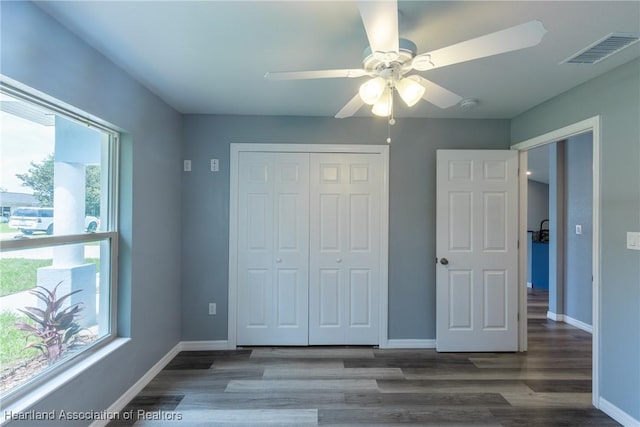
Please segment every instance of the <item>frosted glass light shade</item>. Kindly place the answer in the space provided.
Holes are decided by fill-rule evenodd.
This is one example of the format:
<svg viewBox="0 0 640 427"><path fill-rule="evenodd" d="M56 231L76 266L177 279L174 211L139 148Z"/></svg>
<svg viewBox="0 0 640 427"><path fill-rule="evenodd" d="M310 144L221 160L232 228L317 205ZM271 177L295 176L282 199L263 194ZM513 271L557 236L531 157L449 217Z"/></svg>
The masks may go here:
<svg viewBox="0 0 640 427"><path fill-rule="evenodd" d="M375 104L384 92L387 85L385 80L381 77L376 77L369 80L360 86L359 94L363 102L369 105Z"/></svg>
<svg viewBox="0 0 640 427"><path fill-rule="evenodd" d="M387 87L374 105L373 104L372 113L378 116L386 117L391 116L393 99L392 94L392 90Z"/></svg>
<svg viewBox="0 0 640 427"><path fill-rule="evenodd" d="M410 107L414 106L422 97L425 91L425 87L410 77L402 79L396 83L396 88L400 96L406 104Z"/></svg>

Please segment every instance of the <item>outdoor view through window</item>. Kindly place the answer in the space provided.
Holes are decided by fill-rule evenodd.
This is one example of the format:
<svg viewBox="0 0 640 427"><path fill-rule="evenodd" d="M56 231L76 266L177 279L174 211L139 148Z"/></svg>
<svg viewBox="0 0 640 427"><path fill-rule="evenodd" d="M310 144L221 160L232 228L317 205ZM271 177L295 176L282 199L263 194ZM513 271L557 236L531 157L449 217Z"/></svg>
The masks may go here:
<svg viewBox="0 0 640 427"><path fill-rule="evenodd" d="M3 399L26 393L112 336L114 317L112 299L115 283L111 260L115 252L116 236L112 212L115 197L113 192L116 134L87 122L83 123L52 104L43 103L3 88L0 99L0 394Z"/></svg>

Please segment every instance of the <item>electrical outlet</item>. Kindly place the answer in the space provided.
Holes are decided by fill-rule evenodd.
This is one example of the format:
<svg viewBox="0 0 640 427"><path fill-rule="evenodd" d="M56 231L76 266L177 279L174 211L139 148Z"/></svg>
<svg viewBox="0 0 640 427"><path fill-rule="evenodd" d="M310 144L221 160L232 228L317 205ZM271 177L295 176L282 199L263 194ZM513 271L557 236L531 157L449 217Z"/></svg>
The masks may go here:
<svg viewBox="0 0 640 427"><path fill-rule="evenodd" d="M209 315L215 315L216 313L216 303L209 303Z"/></svg>
<svg viewBox="0 0 640 427"><path fill-rule="evenodd" d="M186 172L190 172L191 170L191 160L184 160L184 171Z"/></svg>
<svg viewBox="0 0 640 427"><path fill-rule="evenodd" d="M219 160L217 159L211 159L211 170L212 172L216 172L219 171Z"/></svg>
<svg viewBox="0 0 640 427"><path fill-rule="evenodd" d="M627 249L638 250L640 250L640 232L627 232Z"/></svg>

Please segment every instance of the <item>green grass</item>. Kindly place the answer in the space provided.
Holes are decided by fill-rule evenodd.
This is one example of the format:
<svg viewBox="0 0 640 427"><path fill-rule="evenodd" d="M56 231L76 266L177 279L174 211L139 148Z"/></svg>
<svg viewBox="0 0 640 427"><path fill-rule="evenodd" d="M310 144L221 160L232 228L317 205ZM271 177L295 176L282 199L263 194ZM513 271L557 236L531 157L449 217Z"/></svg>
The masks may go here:
<svg viewBox="0 0 640 427"><path fill-rule="evenodd" d="M43 267L51 265L51 259L33 259L11 258L0 259L0 297L27 290L36 286L37 280L37 269ZM100 272L100 259L94 258L84 260L88 263L92 263L96 264L96 272Z"/></svg>
<svg viewBox="0 0 640 427"><path fill-rule="evenodd" d="M3 311L0 315L0 365L10 364L21 360L25 360L37 355L39 352L35 349L24 349L26 344L25 333L15 328L15 322L25 322L30 321L25 317L16 315L7 311Z"/></svg>
<svg viewBox="0 0 640 427"><path fill-rule="evenodd" d="M36 286L36 276L38 268L51 265L51 259L33 259L11 258L0 259L0 297L32 288Z"/></svg>
<svg viewBox="0 0 640 427"><path fill-rule="evenodd" d="M9 227L8 224L9 223L0 223L0 233L16 233L20 231Z"/></svg>

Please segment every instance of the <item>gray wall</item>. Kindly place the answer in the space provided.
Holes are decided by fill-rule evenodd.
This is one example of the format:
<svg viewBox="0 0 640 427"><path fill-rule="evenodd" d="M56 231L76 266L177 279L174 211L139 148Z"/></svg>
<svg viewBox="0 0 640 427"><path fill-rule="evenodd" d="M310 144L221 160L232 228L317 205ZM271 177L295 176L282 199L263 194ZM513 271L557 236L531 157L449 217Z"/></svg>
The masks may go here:
<svg viewBox="0 0 640 427"><path fill-rule="evenodd" d="M33 408L37 411L61 410L74 411L103 410L113 403L180 340L181 222L180 218L181 116L122 71L31 3L23 2L2 2L1 27L2 46L0 59L2 74L125 129L121 150L120 248L119 277L119 335L131 337L129 342L40 402ZM60 425L75 425L67 421Z"/></svg>
<svg viewBox="0 0 640 427"><path fill-rule="evenodd" d="M528 230L536 231L539 230L541 221L545 219L549 219L549 185L547 184L531 180L528 180L528 199L527 218ZM548 223L545 223L544 227L548 229Z"/></svg>
<svg viewBox="0 0 640 427"><path fill-rule="evenodd" d="M592 180L593 176L592 169L593 156L592 151L592 134L588 133L570 138L566 141L565 173L565 204L564 281L564 314L572 318L590 325L592 324L592 223ZM582 225L582 235L576 235L576 225Z"/></svg>
<svg viewBox="0 0 640 427"><path fill-rule="evenodd" d="M564 264L565 220L566 216L564 212L565 202L565 163L566 147L565 140L549 144L549 264L549 311L558 314L564 313Z"/></svg>
<svg viewBox="0 0 640 427"><path fill-rule="evenodd" d="M640 60L635 60L571 90L536 107L513 119L511 123L511 140L514 144L597 115L601 117L600 233L601 275L600 316L600 396L636 419L640 420L640 329L640 251L626 250L626 231L640 231L640 126Z"/></svg>
<svg viewBox="0 0 640 427"><path fill-rule="evenodd" d="M387 129L385 120L368 118L353 118L341 120L330 118L218 116L192 115L184 118L184 159L192 159L192 172L183 174L183 259L182 340L225 340L227 336L227 315L229 211L229 143L245 142L260 143L317 143L386 144ZM438 148L509 148L509 122L505 120L452 120L398 119L392 130L392 141L390 149L389 331L389 339L435 339L435 155ZM210 158L220 158L220 173L209 172ZM217 316L207 315L207 302L217 302Z"/></svg>

